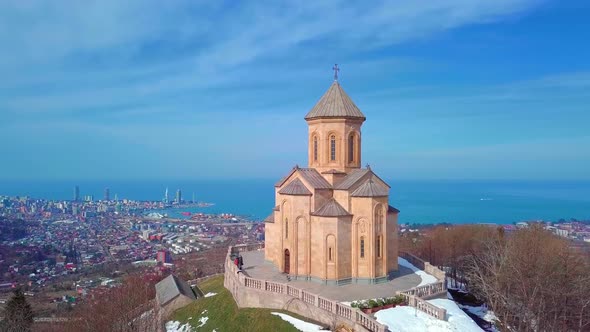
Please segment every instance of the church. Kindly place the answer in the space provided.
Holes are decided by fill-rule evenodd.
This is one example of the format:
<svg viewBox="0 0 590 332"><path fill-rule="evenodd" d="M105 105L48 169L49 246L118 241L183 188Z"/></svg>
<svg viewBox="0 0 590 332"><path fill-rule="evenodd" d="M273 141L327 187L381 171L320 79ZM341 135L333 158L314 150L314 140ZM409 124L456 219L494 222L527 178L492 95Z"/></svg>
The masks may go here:
<svg viewBox="0 0 590 332"><path fill-rule="evenodd" d="M389 185L375 174L369 166L361 167L362 138L361 129L366 117L346 93L338 82L338 69L336 65L334 81L327 91L305 117L308 127L308 166L304 168L296 166L283 178L275 184L275 209L265 220L265 259L295 280L309 280L331 285L340 285L353 283L370 284L387 281L390 274L398 270L398 253L397 220L399 211L389 204Z"/></svg>

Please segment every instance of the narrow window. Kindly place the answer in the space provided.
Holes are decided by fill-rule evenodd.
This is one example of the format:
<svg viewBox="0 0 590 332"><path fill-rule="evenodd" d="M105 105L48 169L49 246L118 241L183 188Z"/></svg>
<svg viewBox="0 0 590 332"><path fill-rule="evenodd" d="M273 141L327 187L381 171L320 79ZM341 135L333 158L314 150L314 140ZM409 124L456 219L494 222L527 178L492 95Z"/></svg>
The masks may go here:
<svg viewBox="0 0 590 332"><path fill-rule="evenodd" d="M329 247L329 261L330 261L334 260L332 258L332 247Z"/></svg>
<svg viewBox="0 0 590 332"><path fill-rule="evenodd" d="M382 248L382 244L381 242L382 236L378 236L377 239L377 244L376 242L377 248L377 256L378 258L382 257L382 251L381 253Z"/></svg>
<svg viewBox="0 0 590 332"><path fill-rule="evenodd" d="M349 138L348 151L349 157L349 161L350 163L354 162L354 134L351 134Z"/></svg>
<svg viewBox="0 0 590 332"><path fill-rule="evenodd" d="M288 224L288 220L286 217L285 222L285 238L288 238L288 229L289 231Z"/></svg>
<svg viewBox="0 0 590 332"><path fill-rule="evenodd" d="M331 137L330 135L330 159L331 161L335 161L336 159L336 138L333 134Z"/></svg>
<svg viewBox="0 0 590 332"><path fill-rule="evenodd" d="M313 141L313 160L316 161L318 160L318 140L317 136L314 136Z"/></svg>
<svg viewBox="0 0 590 332"><path fill-rule="evenodd" d="M360 242L360 257L363 258L365 257L365 241L364 237L361 237Z"/></svg>

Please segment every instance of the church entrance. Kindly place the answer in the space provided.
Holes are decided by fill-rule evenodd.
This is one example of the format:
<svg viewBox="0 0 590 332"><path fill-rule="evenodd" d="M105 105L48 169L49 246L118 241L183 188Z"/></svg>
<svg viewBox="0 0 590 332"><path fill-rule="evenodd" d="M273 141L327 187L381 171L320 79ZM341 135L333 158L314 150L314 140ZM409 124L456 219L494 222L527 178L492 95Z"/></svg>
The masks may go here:
<svg viewBox="0 0 590 332"><path fill-rule="evenodd" d="M288 249L285 249L284 254L284 273L290 274L290 253Z"/></svg>

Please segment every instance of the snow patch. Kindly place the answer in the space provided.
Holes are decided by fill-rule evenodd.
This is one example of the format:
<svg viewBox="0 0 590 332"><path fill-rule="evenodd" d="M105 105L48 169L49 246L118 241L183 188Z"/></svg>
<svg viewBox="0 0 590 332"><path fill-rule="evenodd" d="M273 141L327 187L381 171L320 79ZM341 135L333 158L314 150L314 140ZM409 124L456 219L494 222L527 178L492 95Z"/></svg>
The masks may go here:
<svg viewBox="0 0 590 332"><path fill-rule="evenodd" d="M485 304L480 306L474 306L464 305L458 304L459 307L464 310L476 316L477 316L485 321L494 324L496 320L497 322L497 318L493 312L493 311L489 310ZM493 327L492 330L494 331L498 331L497 328Z"/></svg>
<svg viewBox="0 0 590 332"><path fill-rule="evenodd" d="M205 317L201 317L199 320L199 322L200 324L196 327L199 328L205 325L207 322L209 318L206 315Z"/></svg>
<svg viewBox="0 0 590 332"><path fill-rule="evenodd" d="M178 321L169 321L165 323L166 332L189 332L193 331L193 330L189 323L187 323L183 325Z"/></svg>
<svg viewBox="0 0 590 332"><path fill-rule="evenodd" d="M300 331L305 332L313 332L322 330L322 327L318 325L306 322L288 315L286 314L275 312L271 312L272 316L273 315L279 316L282 319L290 323L297 329Z"/></svg>
<svg viewBox="0 0 590 332"><path fill-rule="evenodd" d="M217 295L217 293L212 292L208 292L208 293L203 296L206 297L211 297Z"/></svg>
<svg viewBox="0 0 590 332"><path fill-rule="evenodd" d="M421 283L416 287L430 284L435 283L438 281L435 277L419 269L404 258L398 257L398 264L411 270L416 274L421 277L422 280Z"/></svg>
<svg viewBox="0 0 590 332"><path fill-rule="evenodd" d="M459 331L466 332L479 332L483 331L467 314L460 309L454 301L443 299L428 300L430 303L447 310L447 321L439 320L415 308L407 306L398 306L394 308L381 310L374 314L377 321L388 326L391 331L406 332L428 332L432 331L443 332Z"/></svg>

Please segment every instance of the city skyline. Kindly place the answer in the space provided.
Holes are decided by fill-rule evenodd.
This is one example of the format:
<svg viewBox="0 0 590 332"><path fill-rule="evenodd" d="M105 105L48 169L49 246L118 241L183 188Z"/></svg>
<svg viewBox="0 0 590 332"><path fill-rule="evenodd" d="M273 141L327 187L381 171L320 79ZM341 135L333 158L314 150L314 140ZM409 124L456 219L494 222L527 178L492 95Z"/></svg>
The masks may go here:
<svg viewBox="0 0 590 332"><path fill-rule="evenodd" d="M590 101L590 47L582 41L590 39L589 6L583 2L504 0L476 2L454 1L425 4L381 2L372 7L326 1L293 8L287 4L228 4L197 5L188 1L175 4L107 1L89 5L73 3L5 2L0 6L0 71L5 79L0 82L0 139L6 142L5 161L0 164L0 180L29 179L67 180L279 178L285 168L306 164L306 125L303 117L333 81L332 65L339 63L339 82L367 117L362 165L369 163L386 179L590 179L590 138L584 125L590 121L587 105Z"/></svg>

